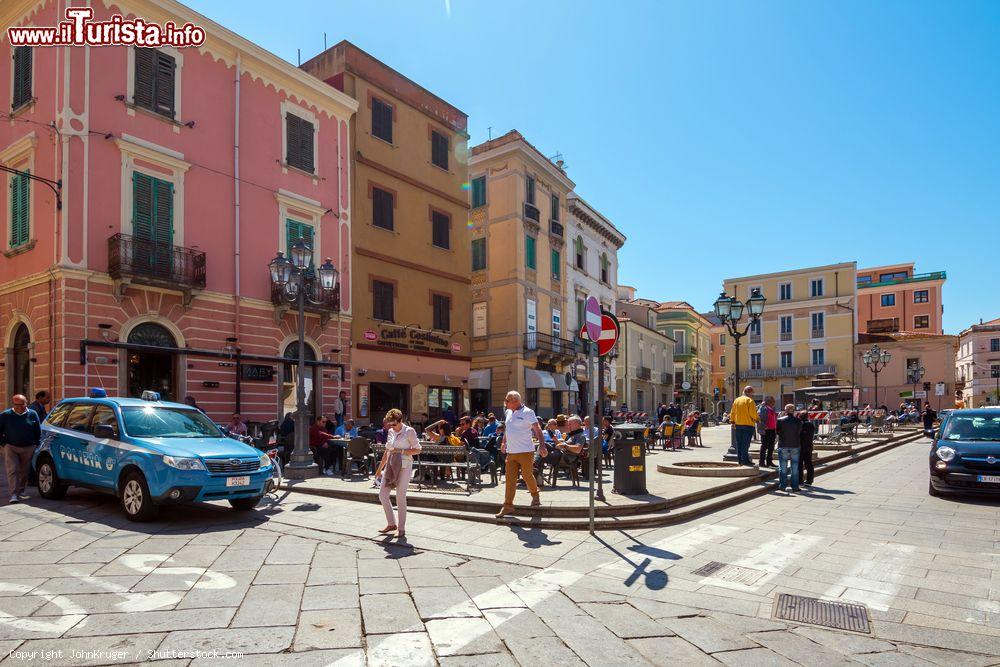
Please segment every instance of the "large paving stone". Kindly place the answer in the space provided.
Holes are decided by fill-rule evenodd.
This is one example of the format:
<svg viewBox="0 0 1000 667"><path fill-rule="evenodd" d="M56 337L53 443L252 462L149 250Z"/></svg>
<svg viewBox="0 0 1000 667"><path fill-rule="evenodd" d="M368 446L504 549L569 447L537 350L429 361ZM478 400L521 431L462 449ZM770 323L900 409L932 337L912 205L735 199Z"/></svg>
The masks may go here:
<svg viewBox="0 0 1000 667"><path fill-rule="evenodd" d="M327 667L331 665L338 667L365 667L365 654L363 649L357 648L320 650L299 653L290 652L274 654L254 654L250 663L255 667ZM221 662L216 658L199 658L191 662L189 667L217 667ZM156 664L160 667L161 663Z"/></svg>
<svg viewBox="0 0 1000 667"><path fill-rule="evenodd" d="M301 610L341 609L359 608L360 604L358 586L354 584L335 584L337 585L307 586L304 590L301 606Z"/></svg>
<svg viewBox="0 0 1000 667"><path fill-rule="evenodd" d="M371 634L392 634L406 632L420 632L424 630L424 626L410 596L405 594L386 594L361 596L361 607L364 620L365 632Z"/></svg>
<svg viewBox="0 0 1000 667"><path fill-rule="evenodd" d="M436 568L403 568L403 573L410 588L453 586L457 586L458 583L454 576L444 567Z"/></svg>
<svg viewBox="0 0 1000 667"><path fill-rule="evenodd" d="M37 593L43 591L48 594L79 594L117 592L127 592L142 579L142 574L134 576L119 576L97 577L92 576L72 577L58 577L49 579L34 592ZM0 581L9 581L4 578L0 578Z"/></svg>
<svg viewBox="0 0 1000 667"><path fill-rule="evenodd" d="M518 667L518 663L514 659L509 653L497 653L480 655L444 657L440 659L439 663L441 667Z"/></svg>
<svg viewBox="0 0 1000 667"><path fill-rule="evenodd" d="M469 655L488 654L502 652L503 644L492 628L489 622L482 618L447 618L427 621L427 630L438 656Z"/></svg>
<svg viewBox="0 0 1000 667"><path fill-rule="evenodd" d="M412 591L412 597L414 601L422 619L469 617L480 617L481 613L462 587L456 585L449 587L439 587L417 588Z"/></svg>
<svg viewBox="0 0 1000 667"><path fill-rule="evenodd" d="M254 581L255 584L305 584L309 571L308 566L290 565L269 565L265 564L258 571L257 576Z"/></svg>
<svg viewBox="0 0 1000 667"><path fill-rule="evenodd" d="M66 613L66 607L71 606L86 614L129 612L139 612L174 609L182 599L185 593L164 591L145 593L114 593L67 595L56 597L35 612L34 616L58 616ZM26 599L45 599L27 595Z"/></svg>
<svg viewBox="0 0 1000 667"><path fill-rule="evenodd" d="M807 626L797 626L790 629L793 633L807 638L838 653L848 655L856 653L868 653L890 651L895 647L892 643L855 633L836 631Z"/></svg>
<svg viewBox="0 0 1000 667"><path fill-rule="evenodd" d="M258 626L267 627L283 625L294 625L300 608L303 586L294 584L277 584L273 585L251 585L233 621L233 627L251 627Z"/></svg>
<svg viewBox="0 0 1000 667"><path fill-rule="evenodd" d="M360 577L359 581L360 595L395 593L406 593L410 591L406 581L403 577Z"/></svg>
<svg viewBox="0 0 1000 667"><path fill-rule="evenodd" d="M353 564L339 567L315 566L310 569L306 584L308 586L338 584L358 584L358 576L356 567Z"/></svg>
<svg viewBox="0 0 1000 667"><path fill-rule="evenodd" d="M996 656L989 656L978 654L965 653L937 648L914 646L900 643L897 647L898 651L932 663L941 667L951 667L955 666L970 667L984 667L997 665L1000 661Z"/></svg>
<svg viewBox="0 0 1000 667"><path fill-rule="evenodd" d="M228 626L236 611L234 608L210 608L206 609L193 609L145 612L140 614L134 613L115 613L90 615L66 633L66 637L89 636L118 635L142 632L154 632L196 629L210 629Z"/></svg>
<svg viewBox="0 0 1000 667"><path fill-rule="evenodd" d="M633 639L627 640L627 643L638 651L653 665L667 667L679 666L684 667L705 667L713 665L720 665L718 661L704 653L694 646L681 638L676 636Z"/></svg>
<svg viewBox="0 0 1000 667"><path fill-rule="evenodd" d="M589 616L550 616L539 614L558 637L562 638L569 647L587 663L593 665L648 665L640 653L605 627L602 623Z"/></svg>
<svg viewBox="0 0 1000 667"><path fill-rule="evenodd" d="M521 607L525 606L524 601L516 594L498 577L465 577L458 580L479 609Z"/></svg>
<svg viewBox="0 0 1000 667"><path fill-rule="evenodd" d="M175 567L199 567L208 568L218 559L225 549L224 545L201 545L189 544L174 552L166 564Z"/></svg>
<svg viewBox="0 0 1000 667"><path fill-rule="evenodd" d="M893 642L900 642L955 650L974 653L982 653L990 655L1000 655L1000 634L992 636L938 629L887 622L881 622L874 625L874 636Z"/></svg>
<svg viewBox="0 0 1000 667"><path fill-rule="evenodd" d="M303 611L299 618L294 640L294 651L304 651L323 649L361 647L362 630L360 610L354 609L334 609L327 610Z"/></svg>
<svg viewBox="0 0 1000 667"><path fill-rule="evenodd" d="M505 608L503 609L489 609L484 611L484 616L490 623L496 633L504 640L554 636L552 630L531 610L524 608Z"/></svg>
<svg viewBox="0 0 1000 667"><path fill-rule="evenodd" d="M748 634L748 638L760 644L766 648L806 667L841 667L857 663L841 653L825 647L802 636L786 631L773 631L771 632L757 632Z"/></svg>
<svg viewBox="0 0 1000 667"><path fill-rule="evenodd" d="M316 541L308 540L294 536L285 535L280 537L265 560L265 564L284 565L306 565L311 562L316 548Z"/></svg>
<svg viewBox="0 0 1000 667"><path fill-rule="evenodd" d="M216 573L215 577L206 574L188 593L183 594L183 598L177 606L179 608L223 607L237 607L241 605L256 575L253 571L231 571L226 573ZM225 579L216 578L220 574L225 574Z"/></svg>
<svg viewBox="0 0 1000 667"><path fill-rule="evenodd" d="M932 667L934 663L926 661L911 655L894 651L886 652L863 654L859 654L853 657L858 663L866 665L870 667Z"/></svg>
<svg viewBox="0 0 1000 667"><path fill-rule="evenodd" d="M430 639L426 632L414 632L383 635L370 635L366 636L368 667L433 667L436 663Z"/></svg>
<svg viewBox="0 0 1000 667"><path fill-rule="evenodd" d="M560 639L556 637L540 637L536 638L507 638L505 643L519 663L526 666L541 665L557 665L561 667L585 667L585 663Z"/></svg>
<svg viewBox="0 0 1000 667"><path fill-rule="evenodd" d="M665 625L655 621L637 609L627 604L586 603L578 605L622 639L630 639L648 637L669 636L676 634Z"/></svg>
<svg viewBox="0 0 1000 667"><path fill-rule="evenodd" d="M146 661L150 652L156 649L167 634L161 633L153 634L134 634L117 637L91 637L29 640L23 643L18 649L21 655L45 654L48 658L20 659L16 656L10 656L5 662L10 663L43 661L45 665L52 667L80 667L95 665L135 663ZM8 657L9 649L3 655Z"/></svg>
<svg viewBox="0 0 1000 667"><path fill-rule="evenodd" d="M359 559L357 566L358 572L358 576L362 578L373 577L402 577L402 572L398 562L391 559Z"/></svg>
<svg viewBox="0 0 1000 667"><path fill-rule="evenodd" d="M192 651L199 651L205 653L217 652L221 654L228 652L238 652L246 654L269 653L279 653L288 649L291 644L294 629L290 627L277 627L264 630L253 628L199 630L171 632L157 650L167 657L171 657L171 652L181 656Z"/></svg>
<svg viewBox="0 0 1000 667"><path fill-rule="evenodd" d="M713 656L723 663L732 667L795 667L798 663L788 660L780 655L764 648L749 649L721 652Z"/></svg>
<svg viewBox="0 0 1000 667"><path fill-rule="evenodd" d="M747 639L742 633L716 620L705 617L692 617L688 618L666 618L661 621L671 630L706 653L712 653L757 648L757 644Z"/></svg>
<svg viewBox="0 0 1000 667"><path fill-rule="evenodd" d="M691 607L662 602L636 597L631 597L627 599L629 604L649 616L655 620L659 620L665 618L675 618L687 616L696 616L700 614L699 610Z"/></svg>
<svg viewBox="0 0 1000 667"><path fill-rule="evenodd" d="M270 551L269 549L241 549L234 546L226 549L212 564L211 568L216 571L225 572L243 570L250 570L256 572L262 567Z"/></svg>

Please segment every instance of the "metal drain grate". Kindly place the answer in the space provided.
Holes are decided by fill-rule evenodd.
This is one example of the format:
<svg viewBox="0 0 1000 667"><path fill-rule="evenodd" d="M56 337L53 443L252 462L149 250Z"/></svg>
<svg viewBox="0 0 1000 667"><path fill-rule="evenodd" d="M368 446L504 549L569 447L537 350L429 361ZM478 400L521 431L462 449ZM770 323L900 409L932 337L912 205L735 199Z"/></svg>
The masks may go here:
<svg viewBox="0 0 1000 667"><path fill-rule="evenodd" d="M712 561L692 572L695 576L711 577L735 583L746 585L751 585L755 583L767 573L763 571L749 568L732 565L720 562Z"/></svg>
<svg viewBox="0 0 1000 667"><path fill-rule="evenodd" d="M866 607L862 605L826 601L814 598L782 593L778 597L774 617L781 619L862 633L870 633L870 623Z"/></svg>

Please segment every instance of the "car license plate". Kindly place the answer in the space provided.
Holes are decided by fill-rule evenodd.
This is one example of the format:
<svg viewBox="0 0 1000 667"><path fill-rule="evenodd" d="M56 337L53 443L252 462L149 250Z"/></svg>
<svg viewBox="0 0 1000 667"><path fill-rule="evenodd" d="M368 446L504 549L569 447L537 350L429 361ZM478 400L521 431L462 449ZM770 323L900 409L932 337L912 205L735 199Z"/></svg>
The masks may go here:
<svg viewBox="0 0 1000 667"><path fill-rule="evenodd" d="M250 483L250 476L237 476L235 477L228 477L226 481L226 487L244 486L248 486Z"/></svg>
<svg viewBox="0 0 1000 667"><path fill-rule="evenodd" d="M978 482L995 483L1000 483L1000 475L978 475Z"/></svg>

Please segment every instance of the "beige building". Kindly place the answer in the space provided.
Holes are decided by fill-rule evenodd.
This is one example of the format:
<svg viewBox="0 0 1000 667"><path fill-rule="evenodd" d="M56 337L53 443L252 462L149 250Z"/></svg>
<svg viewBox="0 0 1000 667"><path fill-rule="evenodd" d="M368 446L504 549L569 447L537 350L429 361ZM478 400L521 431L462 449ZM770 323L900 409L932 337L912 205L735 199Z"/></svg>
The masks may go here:
<svg viewBox="0 0 1000 667"><path fill-rule="evenodd" d="M629 411L655 414L658 406L672 401L675 389L674 378L675 340L656 329L657 302L646 299L635 298L635 288L619 286L619 298L616 304L616 312L622 328L617 349L616 369L617 375L616 392L618 409L624 404Z"/></svg>
<svg viewBox="0 0 1000 667"><path fill-rule="evenodd" d="M767 298L763 316L741 341L740 358L740 384L754 386L758 397L771 394L782 403L793 402L793 389L807 386L818 373L834 373L848 384L855 376L854 346L857 339L856 300L856 262L843 263L724 280L725 293L745 303L756 288ZM727 363L736 356L732 338L727 335L725 350Z"/></svg>
<svg viewBox="0 0 1000 667"><path fill-rule="evenodd" d="M731 381L732 371L731 367L727 365L726 346L729 335L727 329L713 312L701 314L710 324L709 333L712 362L709 389L713 402L723 402L727 403L732 400Z"/></svg>
<svg viewBox="0 0 1000 667"><path fill-rule="evenodd" d="M860 390L859 405L886 405L890 410L896 407L903 401L908 401L915 397L921 405L926 399L934 409L954 408L955 382L954 370L959 338L951 335L911 332L896 332L884 334L860 334L858 343L855 348L857 377L857 385ZM891 355L890 362L879 372L877 396L875 392L873 372L863 363L862 355L876 343L880 349L889 351ZM924 368L924 373L914 386L911 369Z"/></svg>
<svg viewBox="0 0 1000 667"><path fill-rule="evenodd" d="M470 157L472 277L472 373L469 385L476 403L500 411L507 390L520 390L527 405L543 417L578 408L579 386L573 371L576 354L573 332L568 329L568 319L565 226L568 212L566 200L574 185L560 165L552 162L515 130L472 148Z"/></svg>
<svg viewBox="0 0 1000 667"><path fill-rule="evenodd" d="M1000 317L986 322L981 321L967 328L960 333L959 349L956 361L956 380L962 392L955 397L962 402L963 407L981 407L987 405L1000 405Z"/></svg>
<svg viewBox="0 0 1000 667"><path fill-rule="evenodd" d="M424 412L433 420L450 406L459 414L472 408L469 391L471 310L469 291L470 244L468 227L469 197L463 186L468 180L466 114L345 40L303 64L301 68L356 99L360 108L351 121L351 191L353 195L353 298L352 357L355 381L351 416L378 421L388 408L398 407L418 420Z"/></svg>
<svg viewBox="0 0 1000 667"><path fill-rule="evenodd" d="M712 350L711 333L712 323L703 316L690 304L684 301L669 301L660 303L655 309L655 328L674 340L673 368L675 396L683 405L695 405L700 409L706 408L711 400Z"/></svg>

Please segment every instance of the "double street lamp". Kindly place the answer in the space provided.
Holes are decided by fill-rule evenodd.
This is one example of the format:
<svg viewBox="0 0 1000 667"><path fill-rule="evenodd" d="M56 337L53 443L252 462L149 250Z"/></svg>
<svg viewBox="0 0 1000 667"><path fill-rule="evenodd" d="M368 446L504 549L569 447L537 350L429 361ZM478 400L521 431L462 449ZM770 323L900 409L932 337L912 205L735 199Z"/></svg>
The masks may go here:
<svg viewBox="0 0 1000 667"><path fill-rule="evenodd" d="M862 357L863 361L870 371L874 374L875 408L877 409L879 404L878 399L878 375L885 367L889 362L891 358L891 353L886 350L882 350L877 344L873 344L871 349L865 352Z"/></svg>
<svg viewBox="0 0 1000 667"><path fill-rule="evenodd" d="M692 373L693 378L696 380L695 385L694 398L693 402L696 410L701 410L702 407L700 403L700 386L705 373L704 369L700 364L696 364Z"/></svg>
<svg viewBox="0 0 1000 667"><path fill-rule="evenodd" d="M759 322L765 307L766 299L761 293L759 288L754 288L746 304L741 301L722 292L714 304L714 312L729 334L733 338L735 347L735 359L733 389L733 400L740 395L740 350L741 340L755 323ZM725 457L726 459L736 457L735 439ZM740 328L740 322L745 308L748 312L747 322L745 327Z"/></svg>
<svg viewBox="0 0 1000 667"><path fill-rule="evenodd" d="M298 341L294 449L286 474L289 478L299 479L313 476L319 471L308 448L308 430L305 385L305 307L307 302L318 305L327 303L337 284L338 272L329 257L318 269L313 267L313 248L300 239L293 244L289 252L290 260L279 251L269 264L272 293L279 295L282 300L297 306Z"/></svg>

